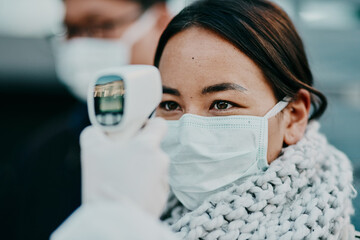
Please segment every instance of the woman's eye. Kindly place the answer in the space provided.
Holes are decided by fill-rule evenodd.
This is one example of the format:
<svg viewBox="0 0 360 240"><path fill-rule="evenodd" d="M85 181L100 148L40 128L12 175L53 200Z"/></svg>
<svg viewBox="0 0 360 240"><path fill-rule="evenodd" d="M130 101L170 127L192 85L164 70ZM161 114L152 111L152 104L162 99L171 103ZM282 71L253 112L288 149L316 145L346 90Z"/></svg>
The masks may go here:
<svg viewBox="0 0 360 240"><path fill-rule="evenodd" d="M180 108L179 104L173 101L166 101L168 102L164 102L160 103L160 107L166 110L167 111L174 111L179 109Z"/></svg>
<svg viewBox="0 0 360 240"><path fill-rule="evenodd" d="M226 110L231 108L232 106L233 108L233 104L230 103L226 101L216 101L213 105L213 107L217 110Z"/></svg>

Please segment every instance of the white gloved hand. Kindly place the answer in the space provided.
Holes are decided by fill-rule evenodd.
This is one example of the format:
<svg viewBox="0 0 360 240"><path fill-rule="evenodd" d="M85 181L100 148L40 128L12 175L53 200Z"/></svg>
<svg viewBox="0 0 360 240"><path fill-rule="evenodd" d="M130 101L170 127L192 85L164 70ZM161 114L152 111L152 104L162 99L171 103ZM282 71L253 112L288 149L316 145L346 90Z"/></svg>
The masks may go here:
<svg viewBox="0 0 360 240"><path fill-rule="evenodd" d="M165 120L160 118L156 118L148 121L147 125L132 138L126 141L115 140L111 139L99 129L93 126L86 128L82 133L80 137L82 173L82 204L95 203L102 201L130 201L152 215L159 217L165 206L169 190L168 181L168 169L169 159L167 155L161 150L160 145L162 139L165 134L167 126Z"/></svg>

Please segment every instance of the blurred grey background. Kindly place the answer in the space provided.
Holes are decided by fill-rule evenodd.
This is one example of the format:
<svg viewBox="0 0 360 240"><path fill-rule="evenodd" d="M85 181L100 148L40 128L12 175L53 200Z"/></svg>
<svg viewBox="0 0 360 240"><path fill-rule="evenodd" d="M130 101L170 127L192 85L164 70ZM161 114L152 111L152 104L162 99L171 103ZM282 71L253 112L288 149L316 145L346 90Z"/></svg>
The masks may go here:
<svg viewBox="0 0 360 240"><path fill-rule="evenodd" d="M348 155L354 165L354 187L360 192L360 0L275 0L287 11L294 21L304 41L307 52L315 77L316 87L324 92L330 102L325 115L321 118L322 130L327 136L330 142ZM47 123L60 118L74 106L76 101L57 80L54 70L54 65L49 41L45 38L30 37L26 38L12 37L0 34L0 83L1 109L0 128L2 156L0 162L0 167L4 169L10 165L23 142L31 140L31 136ZM356 213L352 220L358 230L360 230L360 194L354 201Z"/></svg>

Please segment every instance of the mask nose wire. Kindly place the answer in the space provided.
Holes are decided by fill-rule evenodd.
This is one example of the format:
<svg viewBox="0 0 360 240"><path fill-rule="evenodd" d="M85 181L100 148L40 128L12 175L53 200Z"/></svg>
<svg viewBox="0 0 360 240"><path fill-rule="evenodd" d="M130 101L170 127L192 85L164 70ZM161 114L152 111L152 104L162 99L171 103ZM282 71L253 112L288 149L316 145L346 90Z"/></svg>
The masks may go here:
<svg viewBox="0 0 360 240"><path fill-rule="evenodd" d="M284 109L289 103L290 99L289 97L285 97L284 99L279 102L270 110L269 111L264 117L267 119L268 119L276 115Z"/></svg>

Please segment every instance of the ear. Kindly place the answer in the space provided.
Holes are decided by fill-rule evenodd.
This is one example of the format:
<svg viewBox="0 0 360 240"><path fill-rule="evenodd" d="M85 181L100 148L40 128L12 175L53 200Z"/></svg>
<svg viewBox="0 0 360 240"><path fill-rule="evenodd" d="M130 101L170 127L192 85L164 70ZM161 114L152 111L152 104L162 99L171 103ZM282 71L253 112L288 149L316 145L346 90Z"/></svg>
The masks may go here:
<svg viewBox="0 0 360 240"><path fill-rule="evenodd" d="M156 25L157 29L161 32L163 32L168 24L172 18L168 8L167 9L166 3L158 3L153 7L155 12L156 12L158 17Z"/></svg>
<svg viewBox="0 0 360 240"><path fill-rule="evenodd" d="M303 136L307 126L311 103L311 97L310 92L304 89L300 89L295 99L288 105L286 115L286 127L284 137L284 143L287 145L292 145L297 143Z"/></svg>

